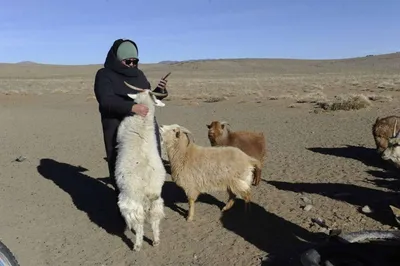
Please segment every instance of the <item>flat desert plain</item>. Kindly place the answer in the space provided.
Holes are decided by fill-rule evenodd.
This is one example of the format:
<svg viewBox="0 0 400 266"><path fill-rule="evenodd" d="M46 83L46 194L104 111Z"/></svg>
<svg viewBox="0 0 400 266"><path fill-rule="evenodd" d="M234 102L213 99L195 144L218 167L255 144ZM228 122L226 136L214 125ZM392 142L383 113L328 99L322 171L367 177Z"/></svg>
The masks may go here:
<svg viewBox="0 0 400 266"><path fill-rule="evenodd" d="M94 74L102 65L70 66L32 64L0 64L0 123L1 127L0 180L0 238L13 252L22 266L65 265L113 265L118 266L147 265L299 265L298 254L311 244L322 241L324 233L319 225L312 222L313 217L323 219L328 226L347 232L370 229L396 229L396 223L388 205L398 204L399 176L391 165L382 161L376 154L371 127L377 117L398 114L400 91L400 53L337 60L295 60L273 59L204 60L140 66L154 87L162 76L171 71L168 84L170 95L165 101L166 106L157 110L156 116L160 124L178 123L193 131L198 145L209 146L206 124L214 120L227 120L233 130L264 131L267 143L267 158L260 185L252 188L251 213L245 215L243 201L238 199L233 208L222 216L220 210L228 196L224 191L201 196L196 203L196 213L192 223L185 220L188 204L183 191L168 177L163 188L166 217L161 224L161 244L157 247L151 247L152 234L149 225L145 229L146 240L140 253L132 251L134 233L126 231L117 207L115 192L109 183L98 106L93 93ZM363 214L361 210L367 204L373 212Z"/></svg>

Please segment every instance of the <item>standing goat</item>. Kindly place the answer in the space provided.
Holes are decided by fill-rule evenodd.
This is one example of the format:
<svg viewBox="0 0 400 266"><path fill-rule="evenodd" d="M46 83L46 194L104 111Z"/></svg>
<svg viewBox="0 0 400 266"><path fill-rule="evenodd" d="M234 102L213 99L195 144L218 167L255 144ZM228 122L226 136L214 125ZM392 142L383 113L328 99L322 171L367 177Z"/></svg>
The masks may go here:
<svg viewBox="0 0 400 266"><path fill-rule="evenodd" d="M235 197L239 195L246 203L245 208L250 201L250 194L251 184L256 166L260 168L260 162L256 159L248 155L236 147L206 147L200 146L194 143L190 131L176 124L171 125L164 125L160 127L163 143L171 165L171 177L174 182L185 191L189 202L189 212L187 218L188 221L193 220L194 212L194 205L196 200L200 194L215 191L227 191L229 195L229 199L222 211L227 211L233 206Z"/></svg>
<svg viewBox="0 0 400 266"><path fill-rule="evenodd" d="M397 120L400 120L400 116L389 116L385 117L382 117L384 118L377 117L375 122L372 126L372 135L373 135L376 146L377 152L381 155L386 148L388 147L389 141L390 138L393 137L393 134L398 134L400 130L400 127L399 127L395 129L395 125Z"/></svg>
<svg viewBox="0 0 400 266"><path fill-rule="evenodd" d="M388 144L387 148L383 151L382 155L382 159L390 161L399 168L400 168L400 132L397 131L397 118L395 121L392 137L388 139Z"/></svg>
<svg viewBox="0 0 400 266"><path fill-rule="evenodd" d="M150 109L146 117L142 117L138 115L129 116L123 119L118 129L117 138L117 146L118 152L116 162L116 168L115 172L116 182L120 192L118 196L118 206L129 230L135 229L136 238L134 250L139 251L142 247L145 220L149 217L153 233L153 247L160 243L159 232L160 220L164 217L164 204L161 194L162 187L165 181L166 173L157 149L156 134L154 116L156 106L161 107L166 105L154 96L165 96L164 94L156 93L146 89L139 89L125 82L127 86L137 91L137 94L127 94L138 103L144 104Z"/></svg>
<svg viewBox="0 0 400 266"><path fill-rule="evenodd" d="M262 173L262 168L263 168L266 155L266 146L264 134L263 132L259 132L239 131L234 132L229 129L229 123L224 121L223 122L217 121L212 121L210 124L206 125L208 129L208 138L210 142L211 146L231 146L236 147L240 149L248 155L253 157L260 161L261 167L256 169L253 182L254 187L258 185L261 179Z"/></svg>

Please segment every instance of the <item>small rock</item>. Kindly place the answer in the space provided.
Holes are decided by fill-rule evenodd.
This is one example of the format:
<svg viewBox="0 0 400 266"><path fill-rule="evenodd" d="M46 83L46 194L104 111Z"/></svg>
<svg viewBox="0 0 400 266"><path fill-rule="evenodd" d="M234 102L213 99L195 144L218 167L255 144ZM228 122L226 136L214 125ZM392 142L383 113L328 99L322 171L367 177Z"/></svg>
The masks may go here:
<svg viewBox="0 0 400 266"><path fill-rule="evenodd" d="M311 202L311 200L309 198L305 197L301 197L301 200L305 203L310 204Z"/></svg>
<svg viewBox="0 0 400 266"><path fill-rule="evenodd" d="M372 211L368 205L366 205L362 208L362 212L367 214L368 213L372 213Z"/></svg>
<svg viewBox="0 0 400 266"><path fill-rule="evenodd" d="M324 220L320 218L313 218L310 220L314 223L318 224L319 226L327 228L327 225L326 225Z"/></svg>
<svg viewBox="0 0 400 266"><path fill-rule="evenodd" d="M329 230L327 228L321 227L317 230L321 233L329 234Z"/></svg>
<svg viewBox="0 0 400 266"><path fill-rule="evenodd" d="M330 230L329 231L329 235L332 236L337 236L341 234L342 232L342 230L340 229L332 229Z"/></svg>
<svg viewBox="0 0 400 266"><path fill-rule="evenodd" d="M305 206L303 210L306 211L310 211L313 207L313 206L309 204Z"/></svg>
<svg viewBox="0 0 400 266"><path fill-rule="evenodd" d="M15 161L18 162L22 162L26 160L26 157L22 156L20 156L16 158Z"/></svg>

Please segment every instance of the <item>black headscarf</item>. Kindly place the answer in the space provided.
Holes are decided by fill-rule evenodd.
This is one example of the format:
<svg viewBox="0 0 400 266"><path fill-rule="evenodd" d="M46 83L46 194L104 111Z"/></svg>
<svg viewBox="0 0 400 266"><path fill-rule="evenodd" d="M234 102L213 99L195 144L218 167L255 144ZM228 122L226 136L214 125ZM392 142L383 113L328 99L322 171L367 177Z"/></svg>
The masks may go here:
<svg viewBox="0 0 400 266"><path fill-rule="evenodd" d="M119 39L115 40L108 53L103 67L112 69L114 71L126 76L133 77L134 77L138 76L140 71L138 70L137 66L133 67L128 67L121 62L117 57L117 50L119 46L122 42L128 41L132 43L136 48L138 52L139 52L138 48L136 44L136 43L131 40L127 39Z"/></svg>

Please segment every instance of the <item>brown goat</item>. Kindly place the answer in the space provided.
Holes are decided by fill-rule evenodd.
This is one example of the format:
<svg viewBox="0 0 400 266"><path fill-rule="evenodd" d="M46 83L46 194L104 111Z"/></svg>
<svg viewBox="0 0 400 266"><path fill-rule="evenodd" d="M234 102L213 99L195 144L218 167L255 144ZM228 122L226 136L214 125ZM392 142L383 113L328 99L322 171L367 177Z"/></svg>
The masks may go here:
<svg viewBox="0 0 400 266"><path fill-rule="evenodd" d="M239 131L234 132L229 129L229 123L225 122L216 121L212 121L210 124L206 125L208 129L208 138L210 142L211 146L231 146L236 147L240 149L248 155L255 158L261 162L261 168L256 168L255 170L253 183L254 187L258 185L261 179L262 171L266 155L266 144L264 134L263 132L259 132Z"/></svg>
<svg viewBox="0 0 400 266"><path fill-rule="evenodd" d="M398 116L388 116L383 118L377 117L375 122L372 127L372 132L378 153L381 154L387 149L389 140L393 135L394 134L398 135L397 134L400 130L400 117ZM396 128L395 130L395 125L397 119L399 121Z"/></svg>

